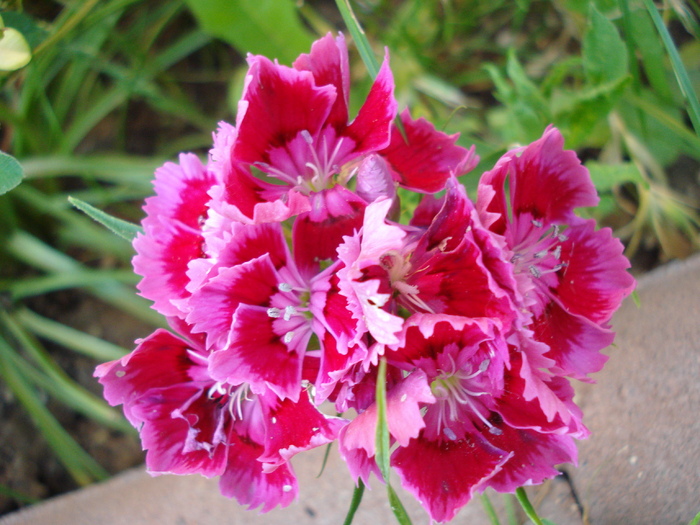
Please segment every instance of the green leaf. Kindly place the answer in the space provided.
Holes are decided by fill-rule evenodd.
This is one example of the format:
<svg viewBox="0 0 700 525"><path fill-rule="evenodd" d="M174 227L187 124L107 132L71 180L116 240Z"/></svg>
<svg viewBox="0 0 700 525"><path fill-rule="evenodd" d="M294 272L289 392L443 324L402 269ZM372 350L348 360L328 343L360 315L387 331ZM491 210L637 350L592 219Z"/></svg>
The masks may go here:
<svg viewBox="0 0 700 525"><path fill-rule="evenodd" d="M195 16L202 29L213 36L221 38L232 45L244 56L248 53L259 54L278 59L284 63L291 63L300 53L308 51L313 41L313 37L300 22L294 3L290 0L185 0L188 6Z"/></svg>
<svg viewBox="0 0 700 525"><path fill-rule="evenodd" d="M343 525L351 525L355 514L361 502L364 492L365 486L361 479L358 479L358 484L354 491L349 510L343 523Z"/></svg>
<svg viewBox="0 0 700 525"><path fill-rule="evenodd" d="M645 181L642 175L634 164L630 162L618 164L603 164L591 161L586 163L586 167L589 171L593 182L596 188L600 192L610 191L613 188L627 182L640 183L644 183Z"/></svg>
<svg viewBox="0 0 700 525"><path fill-rule="evenodd" d="M3 195L21 183L23 176L23 172L22 167L14 157L3 152L0 152L0 195Z"/></svg>
<svg viewBox="0 0 700 525"><path fill-rule="evenodd" d="M361 57L372 78L376 78L379 71L379 64L366 36L363 30L354 14L348 0L336 0L336 4L346 26L351 35Z"/></svg>
<svg viewBox="0 0 700 525"><path fill-rule="evenodd" d="M581 146L584 141L592 136L603 141L608 135L607 117L621 97L632 77L627 76L618 78L614 81L591 86L583 89L571 91L559 89L553 93L551 101L551 110L553 114L553 122L560 128L567 139L567 143L574 149ZM604 129L595 128L602 125Z"/></svg>
<svg viewBox="0 0 700 525"><path fill-rule="evenodd" d="M639 10L631 13L629 26L631 31L635 47L640 53L645 72L651 86L660 97L666 100L672 100L673 96L669 87L670 79L667 74L664 50L652 23L650 16L647 12Z"/></svg>
<svg viewBox="0 0 700 525"><path fill-rule="evenodd" d="M603 15L591 4L589 15L589 24L583 40L583 60L586 77L590 84L598 84L614 82L629 74L627 49L614 24Z"/></svg>
<svg viewBox="0 0 700 525"><path fill-rule="evenodd" d="M92 206L87 203L71 197L67 197L70 203L85 213L97 222L101 224L114 233L128 241L131 242L138 233L143 233L143 231L139 226L112 216Z"/></svg>

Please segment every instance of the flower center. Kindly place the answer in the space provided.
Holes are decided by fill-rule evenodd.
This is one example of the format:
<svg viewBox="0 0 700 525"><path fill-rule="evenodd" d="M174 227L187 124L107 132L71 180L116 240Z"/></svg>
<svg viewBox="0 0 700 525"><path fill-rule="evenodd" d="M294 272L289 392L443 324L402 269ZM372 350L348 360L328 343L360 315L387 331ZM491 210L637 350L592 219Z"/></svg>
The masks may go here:
<svg viewBox="0 0 700 525"><path fill-rule="evenodd" d="M267 310L267 316L274 319L273 329L285 344L295 346L307 341L311 334L311 322L314 316L309 307L311 292L306 288L293 285L282 281L278 286L279 293L275 294L271 299L270 306Z"/></svg>
<svg viewBox="0 0 700 525"><path fill-rule="evenodd" d="M441 433L450 440L456 440L457 436L453 428L464 420L464 411L474 415L488 427L490 434L499 435L503 432L490 423L482 412L483 408L475 399L488 393L481 391L475 379L488 369L490 363L489 359L484 359L476 370L459 368L450 354L449 357L449 366L444 370L439 370L439 375L432 381L430 388L437 401L435 406L438 411L437 416L437 434Z"/></svg>
<svg viewBox="0 0 700 525"><path fill-rule="evenodd" d="M406 279L412 267L410 260L410 256L407 257L396 251L391 251L384 254L380 259L380 265L387 273L391 287L395 291L398 296L399 301L405 307L412 311L435 313L433 309L419 296L420 291L417 286L409 284Z"/></svg>
<svg viewBox="0 0 700 525"><path fill-rule="evenodd" d="M226 407L233 420L243 420L244 416L244 409L247 404L254 400L250 396L250 389L249 385L245 383L241 385L234 386L224 382L216 382L208 391L207 397L221 407Z"/></svg>
<svg viewBox="0 0 700 525"><path fill-rule="evenodd" d="M538 280L544 280L548 286L556 285L552 278L547 276L553 274L566 267L568 263L560 261L562 249L561 243L567 240L566 234L561 233L558 225L554 225L546 231L542 222L532 218L529 230L517 244L513 251L511 261L515 267L515 272L521 274L528 274Z"/></svg>
<svg viewBox="0 0 700 525"><path fill-rule="evenodd" d="M289 184L301 193L307 195L331 188L336 184L346 185L357 169L352 162L346 163L347 156L353 147L353 141L345 137L336 137L334 128L328 128L321 131L318 138L314 138L308 130L302 130L297 136L284 146L272 152L270 156L270 163L259 162L254 165L269 175Z"/></svg>

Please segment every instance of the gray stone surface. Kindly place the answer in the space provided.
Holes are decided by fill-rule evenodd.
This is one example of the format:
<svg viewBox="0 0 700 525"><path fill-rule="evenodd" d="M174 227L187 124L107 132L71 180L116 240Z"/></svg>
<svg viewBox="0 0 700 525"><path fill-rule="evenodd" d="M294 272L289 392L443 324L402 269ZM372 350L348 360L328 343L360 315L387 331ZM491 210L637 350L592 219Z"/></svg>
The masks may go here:
<svg viewBox="0 0 700 525"><path fill-rule="evenodd" d="M562 477L530 490L531 498L542 515L561 525L687 524L700 510L700 256L684 262L671 264L644 277L639 284L640 309L629 299L615 317L614 324L618 337L605 370L597 375L598 385L581 385L577 396L594 436L580 444L580 467L568 469L571 485ZM150 477L138 468L110 480L0 518L0 525L137 525L141 524L206 525L342 524L352 493L352 485L342 462L334 452L324 474L316 480L323 452L319 449L293 459L301 491L300 500L289 507L261 515L243 510L234 502L219 496L215 481L197 477ZM382 485L368 491L355 519L356 525L394 523ZM489 523L477 499L459 513L454 523L480 525ZM416 525L428 523L427 515L408 494L401 497ZM506 523L499 496L490 495Z"/></svg>
<svg viewBox="0 0 700 525"><path fill-rule="evenodd" d="M614 325L617 332L617 345L610 350L610 359L603 371L597 375L597 385L584 385L578 389L578 401L585 414L584 421L593 433L590 439L580 443L580 467L570 470L576 490L593 525L617 524L656 525L688 524L700 510L700 260L697 256L688 261L675 263L646 276L638 288L640 307L629 300L616 315Z"/></svg>

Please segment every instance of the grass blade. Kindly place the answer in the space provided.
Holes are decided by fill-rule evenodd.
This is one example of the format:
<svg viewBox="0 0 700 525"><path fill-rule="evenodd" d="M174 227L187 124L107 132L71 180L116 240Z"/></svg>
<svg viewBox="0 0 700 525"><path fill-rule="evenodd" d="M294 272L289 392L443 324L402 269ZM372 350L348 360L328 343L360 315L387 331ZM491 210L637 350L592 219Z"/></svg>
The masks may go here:
<svg viewBox="0 0 700 525"><path fill-rule="evenodd" d="M16 312L15 317L26 329L38 336L63 346L71 350L99 361L109 361L121 358L129 352L122 347L39 315L28 309L23 309Z"/></svg>
<svg viewBox="0 0 700 525"><path fill-rule="evenodd" d="M700 103L694 90L686 69L681 59L677 49L659 13L652 0L644 0L644 3L662 39L670 58L672 66L680 88L688 104L688 112L696 134L700 135Z"/></svg>
<svg viewBox="0 0 700 525"><path fill-rule="evenodd" d="M135 238L138 233L143 233L143 230L139 226L112 216L92 206L85 202L79 200L72 197L68 197L68 201L77 208L108 229L117 235L130 242Z"/></svg>
<svg viewBox="0 0 700 525"><path fill-rule="evenodd" d="M14 365L10 357L14 353L7 341L0 335L0 375L18 400L24 407L35 425L56 454L59 459L76 482L83 486L98 480L106 479L109 475L68 433L60 424L39 399L34 388Z"/></svg>
<svg viewBox="0 0 700 525"><path fill-rule="evenodd" d="M345 24L353 39L358 50L359 54L372 78L375 79L379 71L379 64L369 42L352 9L348 0L336 0L336 4Z"/></svg>

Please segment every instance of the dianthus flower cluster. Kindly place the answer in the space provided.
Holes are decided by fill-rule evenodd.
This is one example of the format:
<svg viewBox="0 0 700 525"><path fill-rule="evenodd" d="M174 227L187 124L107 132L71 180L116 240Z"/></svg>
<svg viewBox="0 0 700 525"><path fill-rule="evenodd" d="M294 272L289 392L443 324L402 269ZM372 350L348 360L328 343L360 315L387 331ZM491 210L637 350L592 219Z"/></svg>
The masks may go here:
<svg viewBox="0 0 700 525"><path fill-rule="evenodd" d="M159 329L141 341L131 354L96 368L108 402L121 405L128 420L139 429L150 473L219 475L221 493L262 512L292 503L299 490L290 460L295 454L336 441L353 480L367 483L372 472L382 478L375 459L378 364L386 361L386 419L392 447L390 463L405 488L419 500L435 522L449 521L475 494L489 487L504 493L557 475L556 465L577 460L574 440L587 436L569 379L585 380L605 364L601 350L613 341L609 319L634 286L619 240L573 212L576 207L596 206L598 198L588 173L573 152L564 150L562 135L552 126L534 143L506 153L481 179L473 202L456 179L475 167L478 157L428 122L397 111L392 74L386 58L358 115L349 121L349 58L343 36L327 35L289 67L252 55L235 125L220 123L207 163L188 153L156 170L155 195L146 200L142 234L135 239L134 269L142 278L138 289L168 321L173 331ZM408 224L399 224L399 189L424 195Z"/></svg>

